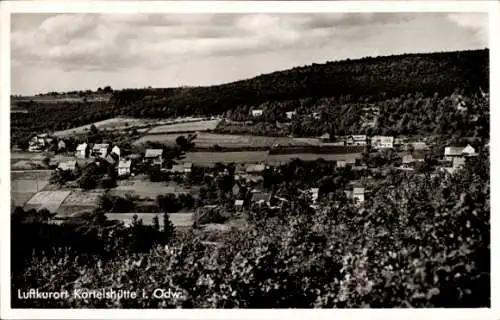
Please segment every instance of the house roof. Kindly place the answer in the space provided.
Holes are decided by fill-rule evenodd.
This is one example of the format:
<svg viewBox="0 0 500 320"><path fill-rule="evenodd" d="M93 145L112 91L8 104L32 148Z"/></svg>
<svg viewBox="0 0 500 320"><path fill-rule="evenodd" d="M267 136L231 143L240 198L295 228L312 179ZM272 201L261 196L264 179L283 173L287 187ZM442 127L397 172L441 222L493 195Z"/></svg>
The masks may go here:
<svg viewBox="0 0 500 320"><path fill-rule="evenodd" d="M101 144L94 144L93 146L93 150L100 149L107 149L109 146L109 144L105 143Z"/></svg>
<svg viewBox="0 0 500 320"><path fill-rule="evenodd" d="M87 143L81 143L83 144L79 144L76 149L78 151L84 151L87 147L88 146Z"/></svg>
<svg viewBox="0 0 500 320"><path fill-rule="evenodd" d="M116 161L112 156L108 154L105 158L106 161L111 164L115 164L116 162Z"/></svg>
<svg viewBox="0 0 500 320"><path fill-rule="evenodd" d="M123 159L125 160L120 160L119 163L119 168L127 168L131 166L131 160L127 160Z"/></svg>
<svg viewBox="0 0 500 320"><path fill-rule="evenodd" d="M147 158L151 157L155 157L162 156L163 152L163 150L161 149L147 149L145 153L145 157Z"/></svg>
<svg viewBox="0 0 500 320"><path fill-rule="evenodd" d="M235 200L235 201L234 205L237 206L242 206L244 204L244 200Z"/></svg>

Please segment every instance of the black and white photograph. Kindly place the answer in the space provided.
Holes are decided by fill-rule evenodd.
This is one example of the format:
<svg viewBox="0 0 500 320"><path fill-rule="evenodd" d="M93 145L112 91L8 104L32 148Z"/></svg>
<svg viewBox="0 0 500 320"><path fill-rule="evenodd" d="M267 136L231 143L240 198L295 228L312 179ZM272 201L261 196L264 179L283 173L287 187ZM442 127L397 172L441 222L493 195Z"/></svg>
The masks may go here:
<svg viewBox="0 0 500 320"><path fill-rule="evenodd" d="M94 12L11 12L10 17L10 106L2 106L10 120L10 149L6 153L9 181L10 217L9 249L10 309L229 309L492 308L490 216L490 58L490 14L486 11L305 12L287 12L285 3L282 12Z"/></svg>

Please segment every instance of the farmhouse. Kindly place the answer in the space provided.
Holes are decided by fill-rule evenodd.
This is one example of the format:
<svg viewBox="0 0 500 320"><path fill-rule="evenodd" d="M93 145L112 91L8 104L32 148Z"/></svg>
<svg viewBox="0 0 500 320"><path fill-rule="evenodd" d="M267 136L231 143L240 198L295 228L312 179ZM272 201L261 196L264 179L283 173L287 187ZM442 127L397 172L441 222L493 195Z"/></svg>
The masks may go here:
<svg viewBox="0 0 500 320"><path fill-rule="evenodd" d="M59 140L57 147L58 152L59 151L63 151L66 150L66 142L65 144L64 140Z"/></svg>
<svg viewBox="0 0 500 320"><path fill-rule="evenodd" d="M285 113L287 118L290 119L291 119L295 116L296 112L294 111L289 111Z"/></svg>
<svg viewBox="0 0 500 320"><path fill-rule="evenodd" d="M108 154L109 144L105 143L101 143L103 144L94 144L91 151L91 156L94 157L98 157L105 158Z"/></svg>
<svg viewBox="0 0 500 320"><path fill-rule="evenodd" d="M244 204L244 200L240 199L236 199L238 200L235 200L234 205L236 209L240 209L242 208Z"/></svg>
<svg viewBox="0 0 500 320"><path fill-rule="evenodd" d="M86 143L81 143L83 144L79 144L76 149L76 153L75 154L76 158L80 158L83 159L87 157L88 153L88 144Z"/></svg>
<svg viewBox="0 0 500 320"><path fill-rule="evenodd" d="M352 158L348 158L350 159L341 160L337 160L336 162L336 166L339 167L354 166L356 163L356 159Z"/></svg>
<svg viewBox="0 0 500 320"><path fill-rule="evenodd" d="M347 137L345 143L346 145L359 146L365 146L367 143L367 136L365 135L352 135Z"/></svg>
<svg viewBox="0 0 500 320"><path fill-rule="evenodd" d="M395 137L389 136L373 136L371 139L371 143L372 147L379 149L386 148L393 148L394 138Z"/></svg>
<svg viewBox="0 0 500 320"><path fill-rule="evenodd" d="M129 176L131 173L131 160L120 160L118 166L118 176L122 177Z"/></svg>
<svg viewBox="0 0 500 320"><path fill-rule="evenodd" d="M255 117L259 117L263 115L263 110L261 109L255 109L251 111L252 116Z"/></svg>
<svg viewBox="0 0 500 320"><path fill-rule="evenodd" d="M246 166L246 170L244 170L248 173L256 174L261 173L264 171L266 167L265 164L250 164Z"/></svg>
<svg viewBox="0 0 500 320"><path fill-rule="evenodd" d="M352 196L355 203L363 203L365 200L365 189L360 187L357 187L353 188Z"/></svg>
<svg viewBox="0 0 500 320"><path fill-rule="evenodd" d="M144 161L146 162L150 162L154 165L158 165L161 166L162 164L162 160L163 150L161 149L147 149L145 153Z"/></svg>
<svg viewBox="0 0 500 320"><path fill-rule="evenodd" d="M119 147L118 146L114 146L111 151L111 153L117 155L119 158L120 156L120 152L121 152Z"/></svg>
<svg viewBox="0 0 500 320"><path fill-rule="evenodd" d="M453 161L454 157L469 156L475 156L475 150L470 144L465 147L447 147L445 148L444 159L447 161Z"/></svg>
<svg viewBox="0 0 500 320"><path fill-rule="evenodd" d="M77 163L76 160L67 160L69 161L64 161L59 163L57 169L61 170L62 171L75 171L77 167Z"/></svg>

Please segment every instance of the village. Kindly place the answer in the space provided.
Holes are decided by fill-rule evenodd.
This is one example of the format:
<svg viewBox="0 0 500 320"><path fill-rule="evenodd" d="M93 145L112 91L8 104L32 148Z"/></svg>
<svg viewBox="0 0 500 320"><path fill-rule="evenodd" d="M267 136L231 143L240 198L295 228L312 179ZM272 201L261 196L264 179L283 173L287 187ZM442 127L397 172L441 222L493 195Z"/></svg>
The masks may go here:
<svg viewBox="0 0 500 320"><path fill-rule="evenodd" d="M332 173L355 172L355 179L349 180L342 191L353 205L361 207L370 196L370 186L376 185L376 175L382 170L400 170L415 174L452 175L466 165L468 158L477 156L476 149L470 144L459 146L446 146L438 159L431 159L431 151L435 146L426 139L412 139L408 137L353 135L335 137L333 142L329 133L317 137L317 146L287 146L276 143L250 151L233 151L229 148L221 151L196 150L197 138L193 138L194 150L181 150L178 155L173 155L169 147L143 148L141 152L103 141L96 143L84 142L68 147L67 138L45 134L34 135L30 140L27 154L42 155L46 166L42 169L23 170L21 176L13 179L13 205L36 210L47 209L53 213L52 222L59 223L70 220L77 220L82 214L99 206L104 195L127 202L128 206L107 207L106 217L130 225L134 219L140 219L146 224L153 224L154 218L164 211L168 211L174 224L181 228L188 228L201 221L208 225L229 219L220 219L220 214L214 214L220 207L225 209L220 212L231 212L230 216L241 222L242 213L253 206L266 207L270 210L279 210L288 202L289 192L264 185L269 184L268 177L294 161L325 161L331 164ZM314 208L334 190L325 190L319 185L308 185L303 189L298 188L299 194ZM189 197L188 204L180 203L175 210L158 206L158 197L168 196L172 198ZM44 173L45 181L40 187L37 177L36 190L26 190L26 182L22 176L31 173ZM203 131L176 132L177 139L203 134ZM200 122L187 122L183 124L199 129ZM13 178L16 174L16 154L13 153ZM24 190L16 190L17 182L24 182ZM262 113L253 109L252 116L259 117ZM287 117L293 117L295 113L287 113ZM17 197L17 193L28 193Z"/></svg>

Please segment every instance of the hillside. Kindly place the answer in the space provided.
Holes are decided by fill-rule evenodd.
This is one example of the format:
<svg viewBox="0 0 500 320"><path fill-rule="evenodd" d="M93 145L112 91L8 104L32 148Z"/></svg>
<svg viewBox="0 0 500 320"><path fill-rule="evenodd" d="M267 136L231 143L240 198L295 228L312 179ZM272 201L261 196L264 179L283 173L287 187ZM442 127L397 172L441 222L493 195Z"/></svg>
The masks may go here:
<svg viewBox="0 0 500 320"><path fill-rule="evenodd" d="M203 114L217 114L244 105L256 105L266 102L290 100L305 98L334 97L338 99L342 97L346 100L357 101L362 100L377 101L410 93L422 93L425 97L434 94L447 95L458 89L463 89L467 92L477 90L478 87L488 88L489 74L488 50L469 51L423 54L413 54L339 61L294 68L289 70L263 75L250 79L217 86L170 89L135 89L116 92L111 100L119 110L139 116L144 115L170 114L179 115L198 113Z"/></svg>
<svg viewBox="0 0 500 320"><path fill-rule="evenodd" d="M187 115L208 115L225 113L232 118L244 120L251 108L264 107L265 111L262 121L273 122L281 119L285 111L299 109L306 114L315 108L326 114L321 125L312 130L302 125L303 119L293 127L293 133L299 136L315 135L320 131L333 130L332 125L339 132L349 132L360 127L361 109L378 108L383 118L371 130L375 132L389 133L399 129L403 133L408 134L415 130L419 133L431 133L439 123L435 121L446 120L447 114L442 113L453 110L451 94L457 92L467 98L480 89L489 90L489 50L481 50L424 54L412 54L339 61L294 68L227 84L207 87L151 89L130 89L114 91L110 101L93 101L49 103L17 100L16 107L29 110L28 114L16 114L12 116L12 139L19 139L36 132L66 129L120 115L162 118ZM400 108L394 105L404 105L410 119L401 120ZM450 132L460 127L443 124L444 131ZM469 129L463 135L471 134ZM403 127L397 128L403 122Z"/></svg>

